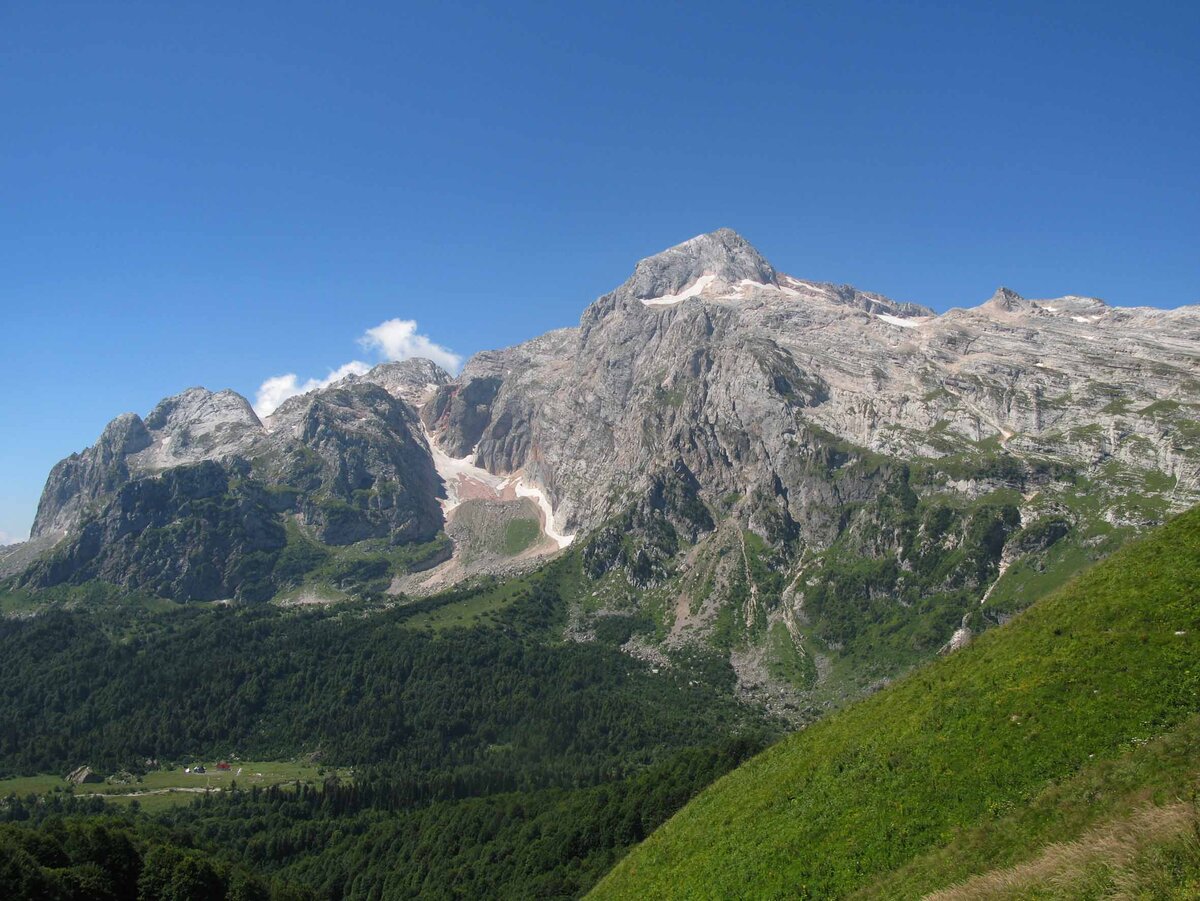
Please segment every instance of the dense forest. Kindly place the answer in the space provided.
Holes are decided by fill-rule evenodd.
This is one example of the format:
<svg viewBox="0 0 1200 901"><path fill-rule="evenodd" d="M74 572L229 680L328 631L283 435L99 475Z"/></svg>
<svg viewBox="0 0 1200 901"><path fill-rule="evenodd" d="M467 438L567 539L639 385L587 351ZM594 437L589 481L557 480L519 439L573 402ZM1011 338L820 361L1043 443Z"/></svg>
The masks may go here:
<svg viewBox="0 0 1200 901"><path fill-rule="evenodd" d="M569 559L523 581L491 625L435 630L408 628L421 604L386 610L339 609L290 612L268 607L184 608L131 621L106 610L55 610L31 619L0 621L0 640L7 651L0 681L0 759L7 775L62 771L85 763L102 770L135 769L145 760L177 761L221 755L273 759L304 755L339 766L386 765L391 779L409 784L414 797L453 797L551 786L573 787L608 780L655 761L673 749L702 745L732 728L760 729L763 723L684 662L659 672L603 643L567 643L550 635L560 631L571 574ZM470 599L469 589L436 600L443 605Z"/></svg>
<svg viewBox="0 0 1200 901"><path fill-rule="evenodd" d="M414 804L401 799L386 780L227 792L155 816L107 813L102 801L59 796L48 799L10 799L0 813L9 822L0 827L0 897L204 899L454 897L577 897L595 883L617 860L708 783L737 765L761 746L747 739L727 741L718 747L683 751L633 776L589 788L500 794L466 800Z"/></svg>
<svg viewBox="0 0 1200 901"><path fill-rule="evenodd" d="M319 784L233 790L154 814L64 794L0 800L0 894L17 897L324 898L511 895L574 897L587 890L619 857L707 784L771 741L779 726L732 699L733 674L725 660L693 651L657 667L619 651L634 624L615 622L596 642L574 643L560 637L579 565L570 555L528 577L503 583L488 582L396 608L358 604L289 610L266 606L160 606L113 600L49 609L32 618L0 620L6 655L0 678L0 758L8 776L69 770L84 763L106 773L213 758L306 759L354 773ZM461 626L451 610L488 610Z"/></svg>

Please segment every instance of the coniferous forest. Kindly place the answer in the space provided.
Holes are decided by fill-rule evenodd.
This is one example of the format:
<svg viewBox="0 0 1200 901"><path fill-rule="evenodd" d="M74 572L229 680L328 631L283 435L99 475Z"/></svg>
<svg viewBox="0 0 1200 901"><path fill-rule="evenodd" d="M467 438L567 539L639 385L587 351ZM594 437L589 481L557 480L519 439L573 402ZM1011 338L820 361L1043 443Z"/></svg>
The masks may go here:
<svg viewBox="0 0 1200 901"><path fill-rule="evenodd" d="M63 772L85 763L105 773L201 759L305 759L328 767L328 777L303 784L234 788L182 805L142 811L64 792L2 801L0 895L7 897L91 898L315 898L524 896L575 897L587 889L625 853L703 787L765 745L779 725L731 699L732 672L721 659L692 654L665 673L618 650L629 629L615 628L611 641L563 642L562 625L577 569L570 556L515 584L485 584L390 610L357 606L297 611L268 607L139 606L126 599L0 621L6 656L0 680L0 755L9 776ZM505 592L493 618L467 626L421 628L419 617Z"/></svg>

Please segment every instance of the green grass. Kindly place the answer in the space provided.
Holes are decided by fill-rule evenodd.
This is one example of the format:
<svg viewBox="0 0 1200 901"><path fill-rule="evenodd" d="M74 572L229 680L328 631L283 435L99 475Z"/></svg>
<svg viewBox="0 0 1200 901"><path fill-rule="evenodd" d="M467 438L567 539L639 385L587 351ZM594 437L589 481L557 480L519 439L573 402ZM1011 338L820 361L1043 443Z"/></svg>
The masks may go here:
<svg viewBox="0 0 1200 901"><path fill-rule="evenodd" d="M438 631L454 627L465 627L494 625L498 622L497 615L515 601L530 586L529 578L515 577L483 590L470 592L465 598L448 602L417 613L405 620L405 625L411 628Z"/></svg>
<svg viewBox="0 0 1200 901"><path fill-rule="evenodd" d="M1074 841L1100 826L1128 822L1145 809L1171 805L1194 794L1200 774L1200 716L1192 716L1164 735L1143 744L1137 744L1116 757L1090 761L1077 774L1050 785L1027 803L1018 805L957 832L948 844L920 855L907 864L865 886L855 895L866 898L916 897L951 884L964 882L979 873L1000 871L1036 857L1035 850L1066 841Z"/></svg>
<svg viewBox="0 0 1200 901"><path fill-rule="evenodd" d="M306 536L294 519L286 521L288 544L276 565L275 575L280 587L274 600L285 602L299 595L319 596L334 602L367 593L382 593L387 589L395 575L423 570L448 555L450 546L448 538L442 532L429 542L392 545L387 539L370 539L344 546L323 545Z"/></svg>
<svg viewBox="0 0 1200 901"><path fill-rule="evenodd" d="M67 792L79 797L97 795L115 803L128 803L135 800L147 810L189 803L205 790L220 791L236 786L244 789L299 782L318 783L333 771L311 764L283 761L231 761L231 770L225 771L216 769L216 761L205 762L206 774L184 773L184 766L151 771L136 779L72 785L59 775L38 775L0 780L0 799L11 796L44 795L56 792ZM340 778L349 778L350 772L336 771Z"/></svg>
<svg viewBox="0 0 1200 901"><path fill-rule="evenodd" d="M56 606L104 607L138 610L153 614L180 609L179 603L140 591L129 591L107 583L95 580L79 585L58 585L38 590L16 587L10 582L0 586L0 616L28 614Z"/></svg>
<svg viewBox="0 0 1200 901"><path fill-rule="evenodd" d="M596 897L835 897L862 889L977 828L1005 816L1071 780L1084 766L1101 765L1181 726L1200 706L1200 511L1195 509L1114 555L1003 627L981 635L970 647L920 669L882 691L777 744L709 788L618 865L596 889ZM954 875L990 870L994 860L969 853ZM1033 830L1023 830L1015 844L1032 852Z"/></svg>
<svg viewBox="0 0 1200 901"><path fill-rule="evenodd" d="M818 673L814 662L805 650L793 637L785 623L777 622L771 626L768 635L767 668L772 678L789 683L801 689L811 688L816 682Z"/></svg>
<svg viewBox="0 0 1200 901"><path fill-rule="evenodd" d="M1062 587L1094 562L1093 556L1075 540L1069 538L1058 542L1046 552L1043 559L1017 559L997 582L987 601L987 609L1005 612L1017 612L1027 604L1029 599L1043 596Z"/></svg>
<svg viewBox="0 0 1200 901"><path fill-rule="evenodd" d="M506 525L503 544L503 551L505 555L514 556L529 548L537 541L541 533L540 523L536 520L522 518L512 520Z"/></svg>

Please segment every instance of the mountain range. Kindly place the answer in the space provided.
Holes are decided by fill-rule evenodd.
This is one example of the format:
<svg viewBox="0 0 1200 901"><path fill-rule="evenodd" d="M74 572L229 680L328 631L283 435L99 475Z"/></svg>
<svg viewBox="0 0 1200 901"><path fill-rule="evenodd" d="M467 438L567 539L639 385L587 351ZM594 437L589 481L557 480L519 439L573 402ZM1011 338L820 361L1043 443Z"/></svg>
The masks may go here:
<svg viewBox="0 0 1200 901"><path fill-rule="evenodd" d="M579 325L472 357L456 375L420 358L382 364L258 412L237 392L193 388L110 422L95 443L50 470L30 541L0 552L0 896L205 898L596 897L1195 897L1200 888L1196 636L1200 634L1200 307L1125 309L1080 296L1031 301L1003 288L981 305L945 312L781 273L738 234L722 228L640 261L627 281L583 310Z"/></svg>
<svg viewBox="0 0 1200 901"><path fill-rule="evenodd" d="M1030 301L1003 287L981 305L942 313L843 285L805 281L780 272L738 233L720 228L640 261L627 281L583 310L579 325L472 357L455 377L425 359L390 363L287 401L263 419L235 392L193 388L164 400L148 414L115 417L92 446L58 463L48 475L29 543L4 550L0 571L31 591L98 580L178 601L332 601L357 594L399 604L473 579L523 572L574 544L591 589L571 613L566 635L581 642L619 621L628 633L626 652L650 660L695 643L729 656L742 695L795 718L879 683L915 661L961 645L1026 604L1031 591L1060 583L1131 536L1200 501L1200 306L1121 309L1084 296Z"/></svg>

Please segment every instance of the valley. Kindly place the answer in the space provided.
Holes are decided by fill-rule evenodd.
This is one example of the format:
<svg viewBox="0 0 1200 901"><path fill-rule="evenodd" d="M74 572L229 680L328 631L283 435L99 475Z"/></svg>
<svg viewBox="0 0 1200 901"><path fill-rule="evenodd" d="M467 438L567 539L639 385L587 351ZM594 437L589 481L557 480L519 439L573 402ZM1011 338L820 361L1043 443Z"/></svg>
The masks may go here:
<svg viewBox="0 0 1200 901"><path fill-rule="evenodd" d="M234 392L193 388L111 421L93 445L59 462L48 477L30 542L0 550L0 843L28 885L74 884L108 865L89 829L138 859L274 898L683 896L915 897L991 885L1098 879L1098 848L1119 845L1129 880L1163 876L1145 856L1167 848L1191 880L1185 796L1193 776L1196 512L1200 497L1200 308L1130 309L1076 296L1031 301L1003 288L983 304L943 312L842 286L785 276L737 233L721 228L640 261L627 281L584 308L579 325L472 357L456 375L423 358L387 362L258 409ZM180 773L197 759L250 767L259 777ZM63 776L85 765L120 784L64 789Z"/></svg>

